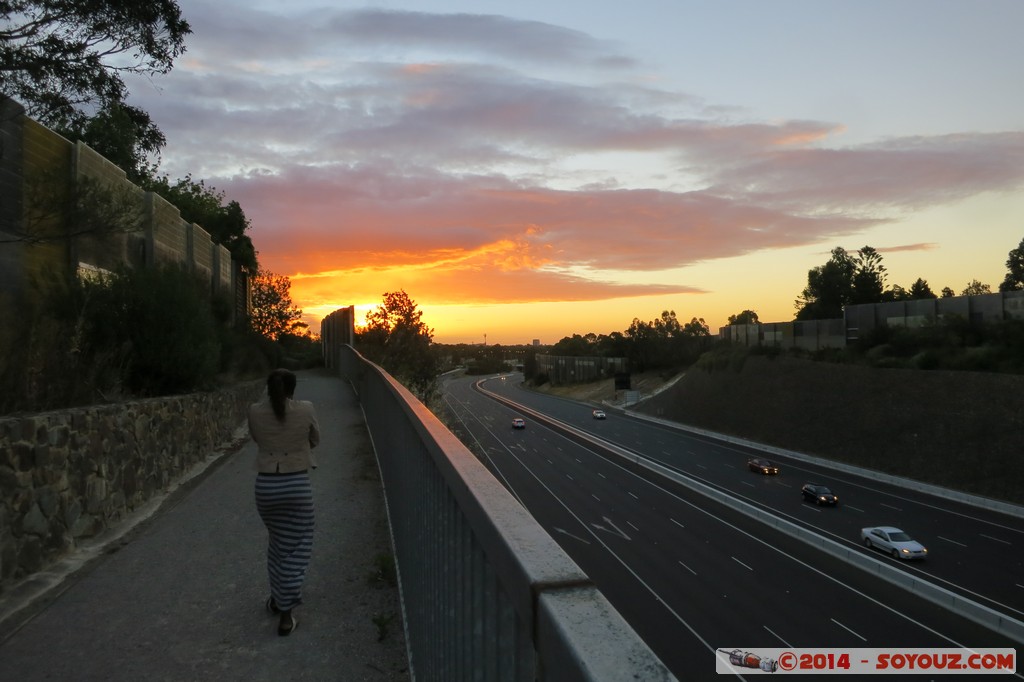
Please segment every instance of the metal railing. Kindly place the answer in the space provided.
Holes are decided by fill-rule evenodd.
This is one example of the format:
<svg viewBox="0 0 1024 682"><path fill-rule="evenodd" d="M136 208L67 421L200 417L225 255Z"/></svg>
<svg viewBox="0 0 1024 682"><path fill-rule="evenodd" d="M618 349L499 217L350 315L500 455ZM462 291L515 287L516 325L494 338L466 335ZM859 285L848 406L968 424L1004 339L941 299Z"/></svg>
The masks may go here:
<svg viewBox="0 0 1024 682"><path fill-rule="evenodd" d="M558 681L675 680L669 671L578 567L486 468L424 405L382 369L361 357L351 346L339 345L332 349L332 365L352 384L359 398L380 467L395 552L412 679L445 682L465 680Z"/></svg>

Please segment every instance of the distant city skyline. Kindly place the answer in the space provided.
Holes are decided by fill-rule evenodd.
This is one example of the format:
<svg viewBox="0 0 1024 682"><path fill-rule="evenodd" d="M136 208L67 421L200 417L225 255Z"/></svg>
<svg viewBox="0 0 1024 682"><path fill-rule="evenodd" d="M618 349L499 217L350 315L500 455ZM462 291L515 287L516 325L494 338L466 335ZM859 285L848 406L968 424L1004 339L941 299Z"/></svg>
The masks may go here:
<svg viewBox="0 0 1024 682"><path fill-rule="evenodd" d="M957 0L850 3L656 0L627 3L465 1L291 3L178 2L193 29L185 52L169 75L130 82L130 102L145 109L168 137L160 172L203 180L242 205L263 267L292 281L292 298L314 330L326 313L354 304L358 323L392 291L405 290L440 343L550 344L572 334L607 334L673 310L681 321L702 317L713 331L743 309L755 310L762 321L790 321L809 270L827 261L831 248L873 246L883 255L890 286L925 278L936 293L948 286L958 293L974 278L998 288L1008 252L1024 238L1024 90L1019 87L1024 51L1016 33L1024 21L1024 2L993 0L981 6Z"/></svg>

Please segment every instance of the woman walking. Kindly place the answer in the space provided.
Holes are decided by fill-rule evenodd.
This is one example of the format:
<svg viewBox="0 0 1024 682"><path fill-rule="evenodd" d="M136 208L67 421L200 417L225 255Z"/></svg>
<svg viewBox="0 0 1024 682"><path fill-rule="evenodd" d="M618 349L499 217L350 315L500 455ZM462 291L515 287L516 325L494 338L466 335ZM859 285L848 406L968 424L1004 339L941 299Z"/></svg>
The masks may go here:
<svg viewBox="0 0 1024 682"><path fill-rule="evenodd" d="M315 408L311 402L293 400L297 376L288 370L279 369L272 371L267 380L267 399L250 406L248 416L250 434L258 447L256 466L258 473L255 485L255 496L257 509L268 531L267 567L271 594L266 603L266 610L279 616L278 635L289 636L299 624L292 610L302 603L301 591L311 555L314 525L314 510L311 485L308 470L317 467L312 450L319 442L320 435Z"/></svg>

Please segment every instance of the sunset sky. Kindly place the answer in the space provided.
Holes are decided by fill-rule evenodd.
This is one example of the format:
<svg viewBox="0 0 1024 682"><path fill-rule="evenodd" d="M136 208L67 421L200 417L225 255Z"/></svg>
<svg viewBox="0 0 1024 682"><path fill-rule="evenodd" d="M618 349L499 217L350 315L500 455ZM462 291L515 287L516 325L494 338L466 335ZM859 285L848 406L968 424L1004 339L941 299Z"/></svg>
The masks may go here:
<svg viewBox="0 0 1024 682"><path fill-rule="evenodd" d="M400 2L178 0L194 31L170 75L130 81L130 102L147 110L168 138L160 169L173 179L190 174L242 204L262 267L292 279L292 297L315 332L326 313L356 304L358 322L391 291L406 290L439 343L553 343L568 335L624 331L635 317L647 322L672 309L683 322L699 316L716 332L729 315L751 308L766 322L791 320L809 269L827 262L831 248L873 246L883 254L890 286L925 278L936 293L948 286L958 293L974 278L998 288L1008 254L1024 237L1024 3L1017 0L700 1L684 0L487 0Z"/></svg>

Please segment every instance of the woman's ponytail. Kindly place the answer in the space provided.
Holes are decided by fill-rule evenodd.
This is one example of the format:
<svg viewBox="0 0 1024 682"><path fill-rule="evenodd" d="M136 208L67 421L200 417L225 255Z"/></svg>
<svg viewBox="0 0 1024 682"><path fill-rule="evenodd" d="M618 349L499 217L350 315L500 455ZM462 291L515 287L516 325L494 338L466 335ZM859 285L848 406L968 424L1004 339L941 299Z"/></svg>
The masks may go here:
<svg viewBox="0 0 1024 682"><path fill-rule="evenodd" d="M267 390L271 405L275 415L279 421L284 421L286 415L287 399L293 397L296 384L296 377L291 371L284 369L276 369L269 374L267 381Z"/></svg>

